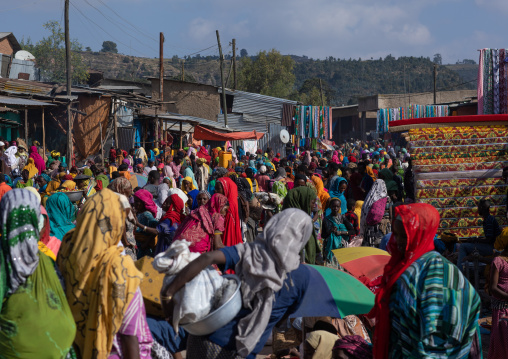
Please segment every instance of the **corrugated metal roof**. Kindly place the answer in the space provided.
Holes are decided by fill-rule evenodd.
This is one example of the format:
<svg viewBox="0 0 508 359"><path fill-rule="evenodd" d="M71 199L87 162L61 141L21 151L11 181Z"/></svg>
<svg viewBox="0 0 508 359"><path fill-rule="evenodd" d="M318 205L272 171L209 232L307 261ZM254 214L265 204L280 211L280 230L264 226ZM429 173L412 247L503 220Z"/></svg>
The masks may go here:
<svg viewBox="0 0 508 359"><path fill-rule="evenodd" d="M0 91L4 92L13 93L28 94L32 94L49 95L53 87L52 85L45 84L38 82L34 81L30 81L10 79L0 78Z"/></svg>
<svg viewBox="0 0 508 359"><path fill-rule="evenodd" d="M17 98L2 96L0 96L0 104L19 106L54 106L54 104L52 104L40 101L25 99L21 98Z"/></svg>
<svg viewBox="0 0 508 359"><path fill-rule="evenodd" d="M237 113L244 113L253 114L271 117L281 119L283 104L291 104L296 105L298 102L285 99L241 91L226 89L226 94L234 96L232 112ZM222 94L222 89L218 87L218 92Z"/></svg>
<svg viewBox="0 0 508 359"><path fill-rule="evenodd" d="M259 132L267 132L266 118L261 116L256 116L256 121L245 121L244 114L227 114L228 124L228 128L233 128L238 131L244 131L249 132L255 130ZM224 119L223 114L218 114L218 122L222 127L224 124Z"/></svg>
<svg viewBox="0 0 508 359"><path fill-rule="evenodd" d="M183 122L196 123L224 132L230 132L237 131L239 130L230 125L226 128L223 122L218 122L212 121L205 119L191 116L183 115L175 113L168 112L166 113L156 115L162 119L173 120L176 122ZM150 110L143 110L139 113L145 116L154 118L156 117L154 112Z"/></svg>

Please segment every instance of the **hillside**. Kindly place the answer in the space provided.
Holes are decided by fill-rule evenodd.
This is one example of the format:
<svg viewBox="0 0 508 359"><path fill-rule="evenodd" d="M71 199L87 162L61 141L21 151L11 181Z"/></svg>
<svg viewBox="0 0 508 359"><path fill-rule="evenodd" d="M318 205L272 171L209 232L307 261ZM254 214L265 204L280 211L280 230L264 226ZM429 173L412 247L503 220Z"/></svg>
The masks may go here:
<svg viewBox="0 0 508 359"><path fill-rule="evenodd" d="M336 59L332 57L325 60L314 60L307 57L291 56L295 62L294 71L296 77L295 86L295 91L300 90L305 81L320 78L322 82L328 104L333 105L353 104L357 102L357 97L381 93L386 94L412 92L410 93L433 91L433 69L434 65L429 58L418 57L404 57L396 58L389 56L375 60L346 59ZM104 77L138 81L148 77L158 77L158 58L142 58L118 54L97 52L80 52L90 69L104 71ZM447 65L438 67L437 90L472 89L476 88L476 77L477 65ZM220 85L219 61L217 56L202 57L198 56L185 60L185 80L214 85ZM181 59L164 59L165 77L181 78ZM225 60L225 74L227 78L230 68L230 60Z"/></svg>

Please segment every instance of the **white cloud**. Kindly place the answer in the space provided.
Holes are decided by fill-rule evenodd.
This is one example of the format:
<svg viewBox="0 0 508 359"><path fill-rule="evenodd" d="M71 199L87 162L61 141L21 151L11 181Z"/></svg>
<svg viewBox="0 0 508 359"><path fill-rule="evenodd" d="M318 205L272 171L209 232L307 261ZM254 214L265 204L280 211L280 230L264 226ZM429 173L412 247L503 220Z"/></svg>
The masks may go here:
<svg viewBox="0 0 508 359"><path fill-rule="evenodd" d="M480 7L497 10L500 10L504 12L508 12L508 1L504 0L475 0L475 3Z"/></svg>

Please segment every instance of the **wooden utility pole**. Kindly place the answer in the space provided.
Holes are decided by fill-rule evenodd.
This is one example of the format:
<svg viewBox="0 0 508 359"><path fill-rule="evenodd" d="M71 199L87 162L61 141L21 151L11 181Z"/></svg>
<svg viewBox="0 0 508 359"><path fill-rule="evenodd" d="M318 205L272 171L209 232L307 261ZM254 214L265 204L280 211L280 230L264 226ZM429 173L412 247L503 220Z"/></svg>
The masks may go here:
<svg viewBox="0 0 508 359"><path fill-rule="evenodd" d="M183 137L182 139L183 134L182 121L180 121L179 124L179 128L180 142L180 146L179 148L180 150L183 149Z"/></svg>
<svg viewBox="0 0 508 359"><path fill-rule="evenodd" d="M184 63L185 65L185 61L184 58L181 62L181 81L184 82L185 80L185 70Z"/></svg>
<svg viewBox="0 0 508 359"><path fill-rule="evenodd" d="M434 102L432 103L436 104L437 103L436 96L436 91L437 73L437 66L438 65L434 64L433 76L434 80L433 87L433 98Z"/></svg>
<svg viewBox="0 0 508 359"><path fill-rule="evenodd" d="M320 95L323 108L324 106L324 101L322 87L322 81L323 80L319 79L320 91Z"/></svg>
<svg viewBox="0 0 508 359"><path fill-rule="evenodd" d="M160 71L159 75L160 81L159 96L160 106L160 110L162 111L163 106L163 102L164 94L163 96L164 88L164 75L163 52L163 46L165 38L164 39L164 35L161 31L160 34ZM154 147L157 148L159 147L159 128L160 124L158 116L157 115L155 122L155 140Z"/></svg>
<svg viewBox="0 0 508 359"><path fill-rule="evenodd" d="M233 65L233 89L236 90L237 88L237 72L236 53L236 39L232 39L232 49L233 59L232 57Z"/></svg>
<svg viewBox="0 0 508 359"><path fill-rule="evenodd" d="M67 160L68 168L71 168L73 164L72 160L73 158L73 140L72 131L73 127L71 111L71 96L72 92L71 85L71 74L72 70L71 65L71 50L70 45L69 22L69 0L65 0L64 15L64 21L65 39L66 61L66 69L67 91L68 102L67 103L67 118L68 122L67 135Z"/></svg>
<svg viewBox="0 0 508 359"><path fill-rule="evenodd" d="M229 126L228 125L227 118L227 108L226 99L225 86L223 69L223 65L224 59L221 46L219 32L220 31L216 30L216 34L218 43L220 60L221 81L222 89L222 97L223 107L222 105L223 110L225 127Z"/></svg>
<svg viewBox="0 0 508 359"><path fill-rule="evenodd" d="M113 98L114 117L113 122L114 120L114 142L115 142L113 147L115 148L119 148L118 128L117 123L117 110L118 108L116 98Z"/></svg>
<svg viewBox="0 0 508 359"><path fill-rule="evenodd" d="M46 144L45 127L45 111L44 106L41 106L42 116L41 114L42 122L42 130L43 148L43 159L46 154Z"/></svg>
<svg viewBox="0 0 508 359"><path fill-rule="evenodd" d="M29 143L28 142L28 111L27 107L25 107L24 112L24 139L27 146L30 147ZM27 151L29 149L28 147Z"/></svg>

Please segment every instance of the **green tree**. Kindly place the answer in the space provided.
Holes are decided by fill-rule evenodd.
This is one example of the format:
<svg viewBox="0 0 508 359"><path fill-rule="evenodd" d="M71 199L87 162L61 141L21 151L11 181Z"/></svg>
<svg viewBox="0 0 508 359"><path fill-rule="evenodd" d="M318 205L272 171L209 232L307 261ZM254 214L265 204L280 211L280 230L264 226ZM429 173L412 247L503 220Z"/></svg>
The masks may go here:
<svg viewBox="0 0 508 359"><path fill-rule="evenodd" d="M241 49L240 52L240 56L243 57L247 57L248 55L248 53L246 49Z"/></svg>
<svg viewBox="0 0 508 359"><path fill-rule="evenodd" d="M57 21L49 21L42 26L51 33L50 35L37 42L34 46L29 39L21 43L22 48L32 53L36 59L36 65L41 71L41 76L45 81L62 83L66 81L65 41L65 35L60 25ZM77 52L82 50L82 45L76 40L71 40L71 55L72 81L75 83L85 83L88 79L88 69L81 55Z"/></svg>
<svg viewBox="0 0 508 359"><path fill-rule="evenodd" d="M86 52L92 52L92 50L88 45L85 49Z"/></svg>
<svg viewBox="0 0 508 359"><path fill-rule="evenodd" d="M283 56L277 50L273 49L268 52L264 51L259 52L254 61L248 57L242 57L240 61L239 84L241 90L282 98L288 98L291 94L293 90L295 81L295 76L293 72L294 62L290 56Z"/></svg>
<svg viewBox="0 0 508 359"><path fill-rule="evenodd" d="M298 92L298 96L294 99L306 105L320 106L324 103L327 106L327 100L335 96L335 92L325 80L321 80L321 84L319 78L315 77L310 79L305 80ZM323 93L323 99L321 99L321 89Z"/></svg>
<svg viewBox="0 0 508 359"><path fill-rule="evenodd" d="M102 49L99 51L104 52L118 53L117 46L117 45L115 42L111 41L104 41L102 45Z"/></svg>

